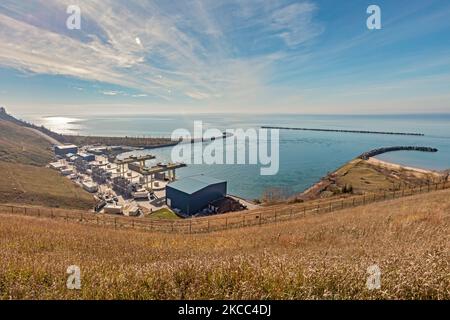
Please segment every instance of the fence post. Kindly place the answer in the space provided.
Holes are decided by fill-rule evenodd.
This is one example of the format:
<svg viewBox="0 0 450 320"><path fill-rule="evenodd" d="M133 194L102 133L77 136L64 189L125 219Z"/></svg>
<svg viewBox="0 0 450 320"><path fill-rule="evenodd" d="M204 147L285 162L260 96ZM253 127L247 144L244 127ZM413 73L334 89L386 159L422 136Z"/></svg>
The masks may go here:
<svg viewBox="0 0 450 320"><path fill-rule="evenodd" d="M210 221L208 218L208 232L210 232Z"/></svg>
<svg viewBox="0 0 450 320"><path fill-rule="evenodd" d="M83 220L83 214L84 213L80 212L81 223Z"/></svg>
<svg viewBox="0 0 450 320"><path fill-rule="evenodd" d="M114 226L116 230L117 228L117 219L115 216L114 221Z"/></svg>
<svg viewBox="0 0 450 320"><path fill-rule="evenodd" d="M291 207L290 212L290 217L292 218L293 213L293 209Z"/></svg>
<svg viewBox="0 0 450 320"><path fill-rule="evenodd" d="M243 215L243 226L245 226L245 215Z"/></svg>
<svg viewBox="0 0 450 320"><path fill-rule="evenodd" d="M172 222L171 225L171 231L174 232L174 222Z"/></svg>
<svg viewBox="0 0 450 320"><path fill-rule="evenodd" d="M192 218L190 218L189 231L190 235L192 232Z"/></svg>
<svg viewBox="0 0 450 320"><path fill-rule="evenodd" d="M225 224L227 230L228 228L228 218L225 218Z"/></svg>
<svg viewBox="0 0 450 320"><path fill-rule="evenodd" d="M261 216L262 218L262 213L260 213L259 216L259 223L260 227L262 223Z"/></svg>
<svg viewBox="0 0 450 320"><path fill-rule="evenodd" d="M275 222L277 222L277 211L275 209Z"/></svg>

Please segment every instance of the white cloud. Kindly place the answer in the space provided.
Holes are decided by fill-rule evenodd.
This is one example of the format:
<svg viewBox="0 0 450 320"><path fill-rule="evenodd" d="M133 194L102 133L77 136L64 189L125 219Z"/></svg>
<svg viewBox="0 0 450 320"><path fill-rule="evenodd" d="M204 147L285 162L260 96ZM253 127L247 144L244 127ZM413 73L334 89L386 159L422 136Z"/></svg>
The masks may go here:
<svg viewBox="0 0 450 320"><path fill-rule="evenodd" d="M1 0L0 10L0 65L35 73L70 76L86 80L103 82L139 90L145 94L167 100L189 98L200 100L214 99L219 97L231 99L246 96L250 98L256 94L266 92L265 84L271 76L271 63L281 57L283 48L276 48L274 52L248 56L237 54L229 37L249 22L243 17L234 17L232 21L227 21L223 15L223 8L229 5L243 7L238 0L179 1L175 6L162 2L131 0L126 3L113 0L79 0L83 22L81 30L66 30L65 25L67 0L38 0L33 4L11 0ZM316 7L308 2L285 6L283 2L275 1L277 5L267 6L256 19L260 25L270 26L270 34L276 33L289 46L296 46L317 36L321 32L312 21ZM114 91L104 91L104 95L119 95Z"/></svg>
<svg viewBox="0 0 450 320"><path fill-rule="evenodd" d="M317 10L317 6L310 2L297 2L281 8L274 11L271 16L271 26L275 31L280 31L279 36L290 46L297 46L317 36L323 32L323 27L313 22L313 16Z"/></svg>
<svg viewBox="0 0 450 320"><path fill-rule="evenodd" d="M119 91L102 91L101 93L104 95L111 96L115 96L123 93Z"/></svg>

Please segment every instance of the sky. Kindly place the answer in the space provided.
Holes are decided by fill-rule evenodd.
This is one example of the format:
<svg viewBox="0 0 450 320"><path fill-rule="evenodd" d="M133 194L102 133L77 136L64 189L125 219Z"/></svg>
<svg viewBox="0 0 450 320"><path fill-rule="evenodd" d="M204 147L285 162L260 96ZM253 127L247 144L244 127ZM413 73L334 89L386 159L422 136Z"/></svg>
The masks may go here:
<svg viewBox="0 0 450 320"><path fill-rule="evenodd" d="M446 0L355 0L351 1L319 0L153 0L0 0L0 105L15 114L68 115L91 114L213 113L377 114L382 113L450 113L450 2ZM368 5L377 4L381 10L381 30L369 30L366 25ZM81 29L69 30L66 25L68 5L77 5L81 10Z"/></svg>

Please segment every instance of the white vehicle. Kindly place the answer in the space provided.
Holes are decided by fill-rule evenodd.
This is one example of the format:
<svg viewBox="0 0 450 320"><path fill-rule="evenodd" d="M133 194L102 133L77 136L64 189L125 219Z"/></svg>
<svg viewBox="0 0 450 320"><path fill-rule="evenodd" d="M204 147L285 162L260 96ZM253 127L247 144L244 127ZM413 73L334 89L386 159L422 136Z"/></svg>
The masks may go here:
<svg viewBox="0 0 450 320"><path fill-rule="evenodd" d="M146 191L138 191L133 193L133 198L136 200L147 200L149 197L149 193Z"/></svg>

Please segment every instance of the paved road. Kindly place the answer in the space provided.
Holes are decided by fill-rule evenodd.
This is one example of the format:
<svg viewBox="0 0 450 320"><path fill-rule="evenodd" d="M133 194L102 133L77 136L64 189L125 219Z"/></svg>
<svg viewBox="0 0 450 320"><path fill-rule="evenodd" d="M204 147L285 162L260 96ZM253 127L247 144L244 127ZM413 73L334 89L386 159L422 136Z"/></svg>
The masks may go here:
<svg viewBox="0 0 450 320"><path fill-rule="evenodd" d="M51 143L51 144L56 145L61 145L62 143L52 137L51 137L44 133L36 129L32 128L26 128L28 129L39 135Z"/></svg>

